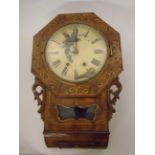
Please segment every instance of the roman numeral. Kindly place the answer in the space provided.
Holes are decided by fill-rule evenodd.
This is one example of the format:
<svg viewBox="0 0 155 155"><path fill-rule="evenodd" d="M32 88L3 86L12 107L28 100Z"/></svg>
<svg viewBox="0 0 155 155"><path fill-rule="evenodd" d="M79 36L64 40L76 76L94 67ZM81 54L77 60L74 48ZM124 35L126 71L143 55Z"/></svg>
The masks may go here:
<svg viewBox="0 0 155 155"><path fill-rule="evenodd" d="M68 66L66 65L62 71L61 74L64 76L66 76L68 70Z"/></svg>
<svg viewBox="0 0 155 155"><path fill-rule="evenodd" d="M93 44L97 42L98 41L100 40L98 38L94 40L91 42Z"/></svg>
<svg viewBox="0 0 155 155"><path fill-rule="evenodd" d="M94 58L93 58L91 62L93 65L99 66L100 65L100 61Z"/></svg>
<svg viewBox="0 0 155 155"><path fill-rule="evenodd" d="M95 49L94 53L97 54L102 54L103 52L103 50L99 49Z"/></svg>
<svg viewBox="0 0 155 155"><path fill-rule="evenodd" d="M61 61L59 60L57 60L52 63L52 64L54 67L58 67L61 63Z"/></svg>

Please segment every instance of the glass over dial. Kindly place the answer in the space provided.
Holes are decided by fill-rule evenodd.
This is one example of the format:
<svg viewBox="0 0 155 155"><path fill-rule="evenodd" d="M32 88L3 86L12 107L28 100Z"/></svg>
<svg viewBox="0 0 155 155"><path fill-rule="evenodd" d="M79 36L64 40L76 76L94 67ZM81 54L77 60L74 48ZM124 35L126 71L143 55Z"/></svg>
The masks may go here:
<svg viewBox="0 0 155 155"><path fill-rule="evenodd" d="M101 33L97 30L92 27L89 26L84 24L70 24L62 27L53 33L51 37L49 39L46 46L45 53L45 59L48 66L51 71L60 78L66 81L71 82L82 82L90 79L97 75L100 72L104 65L106 60L107 54L107 46L106 41Z"/></svg>

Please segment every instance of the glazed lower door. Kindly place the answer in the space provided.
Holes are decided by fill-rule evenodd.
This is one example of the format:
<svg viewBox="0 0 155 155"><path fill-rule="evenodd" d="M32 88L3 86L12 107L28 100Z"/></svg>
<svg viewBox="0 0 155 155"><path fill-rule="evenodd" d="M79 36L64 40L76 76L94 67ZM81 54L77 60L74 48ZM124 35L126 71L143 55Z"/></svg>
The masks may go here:
<svg viewBox="0 0 155 155"><path fill-rule="evenodd" d="M108 124L108 118L107 105L102 102L102 105L99 98L89 98L81 99L57 98L54 96L48 96L45 107L44 124L44 134L46 145L49 147L106 147L108 142L109 133Z"/></svg>

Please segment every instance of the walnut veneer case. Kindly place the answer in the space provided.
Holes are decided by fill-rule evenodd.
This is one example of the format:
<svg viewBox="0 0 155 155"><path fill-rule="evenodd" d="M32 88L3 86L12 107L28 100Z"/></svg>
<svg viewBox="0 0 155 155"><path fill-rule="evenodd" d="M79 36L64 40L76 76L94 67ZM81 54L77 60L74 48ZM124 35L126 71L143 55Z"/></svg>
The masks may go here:
<svg viewBox="0 0 155 155"><path fill-rule="evenodd" d="M122 60L120 44L120 38L119 33L99 17L93 13L72 13L70 14L59 14L34 36L33 43L32 66L31 70L35 77L35 81L32 89L39 106L39 112L44 123L44 129L43 133L46 145L49 147L74 147L107 148L109 137L109 121L115 111L113 107L119 97L119 94L122 88L118 78L118 76L122 70Z"/></svg>

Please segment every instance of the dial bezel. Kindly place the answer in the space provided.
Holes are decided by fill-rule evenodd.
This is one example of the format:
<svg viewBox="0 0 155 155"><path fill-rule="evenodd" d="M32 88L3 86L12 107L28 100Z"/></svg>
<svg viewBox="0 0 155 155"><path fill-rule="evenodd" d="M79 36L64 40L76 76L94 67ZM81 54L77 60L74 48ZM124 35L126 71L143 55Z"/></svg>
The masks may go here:
<svg viewBox="0 0 155 155"><path fill-rule="evenodd" d="M43 59L45 66L46 64L46 68L47 68L49 73L53 76L54 76L55 79L61 82L67 83L70 84L80 84L88 82L92 82L91 81L96 79L96 77L97 77L104 71L104 67L106 66L108 55L109 57L109 52L110 52L109 48L109 44L103 32L98 29L95 27L86 23L83 23L76 22L72 23L69 23L62 25L56 29L56 30L51 33L46 41L46 44L44 50ZM73 25L71 24L80 24L88 26L91 28L92 28L98 32L102 37L105 42L107 51L106 50L106 55L105 62L98 72L93 76L88 79L87 79L80 81L71 81L63 78L59 76L52 70L48 64L47 60L46 59L46 48L49 40L52 36L57 31L65 26L69 25Z"/></svg>

